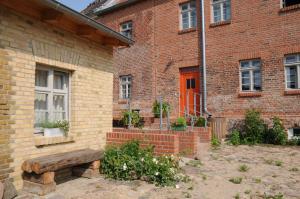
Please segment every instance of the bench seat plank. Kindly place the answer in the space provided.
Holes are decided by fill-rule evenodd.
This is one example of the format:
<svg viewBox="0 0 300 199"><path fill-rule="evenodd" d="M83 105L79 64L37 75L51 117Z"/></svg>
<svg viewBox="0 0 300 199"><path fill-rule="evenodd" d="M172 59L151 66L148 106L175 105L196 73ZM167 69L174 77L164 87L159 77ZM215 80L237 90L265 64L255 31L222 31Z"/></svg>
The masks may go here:
<svg viewBox="0 0 300 199"><path fill-rule="evenodd" d="M87 149L83 149L81 150L73 151L69 152L56 154L52 155L44 156L28 160L25 161L22 165L22 170L26 172L31 173L33 172L37 174L41 174L46 172L50 172L57 171L57 170L71 167L82 164L89 163L94 161L99 160L103 157L103 151L97 150Z"/></svg>

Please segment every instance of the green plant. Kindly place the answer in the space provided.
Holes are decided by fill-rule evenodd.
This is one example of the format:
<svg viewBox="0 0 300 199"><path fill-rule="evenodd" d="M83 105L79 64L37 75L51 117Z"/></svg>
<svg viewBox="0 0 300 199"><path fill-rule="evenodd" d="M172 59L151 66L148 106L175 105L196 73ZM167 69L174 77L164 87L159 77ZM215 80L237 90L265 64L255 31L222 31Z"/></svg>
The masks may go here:
<svg viewBox="0 0 300 199"><path fill-rule="evenodd" d="M44 128L58 128L62 129L66 134L69 130L69 122L66 120L59 120L54 122L45 121L47 122L42 123L41 127Z"/></svg>
<svg viewBox="0 0 300 199"><path fill-rule="evenodd" d="M106 177L115 179L120 180L134 180L138 179L153 183L157 185L165 186L169 186L174 185L181 179L178 175L179 170L178 161L172 156L165 156L155 157L153 154L153 147L149 147L145 149L142 149L138 141L131 141L119 147L110 147L105 150L104 157L101 163L101 172L106 175Z"/></svg>
<svg viewBox="0 0 300 199"><path fill-rule="evenodd" d="M129 126L129 117L131 117L131 125L135 127L142 128L143 126L143 122L139 114L139 112L135 111L125 111L123 114L123 116L122 121L125 126Z"/></svg>
<svg viewBox="0 0 300 199"><path fill-rule="evenodd" d="M152 106L152 113L153 113L155 118L159 118L160 116L160 104L156 99ZM170 112L170 104L167 102L162 102L162 116L165 117L167 116L168 108Z"/></svg>
<svg viewBox="0 0 300 199"><path fill-rule="evenodd" d="M289 140L287 142L288 145L295 146L299 145L300 147L300 137L295 136L293 137Z"/></svg>
<svg viewBox="0 0 300 199"><path fill-rule="evenodd" d="M296 172L300 170L296 167L294 167L289 170L289 171Z"/></svg>
<svg viewBox="0 0 300 199"><path fill-rule="evenodd" d="M240 194L238 192L234 197L234 199L240 199Z"/></svg>
<svg viewBox="0 0 300 199"><path fill-rule="evenodd" d="M235 178L230 178L229 181L235 184L241 184L242 181L242 177L233 177Z"/></svg>
<svg viewBox="0 0 300 199"><path fill-rule="evenodd" d="M190 160L190 161L186 163L186 165L194 167L196 167L200 168L203 164L200 160Z"/></svg>
<svg viewBox="0 0 300 199"><path fill-rule="evenodd" d="M206 125L206 119L203 117L196 117L195 120L195 126L198 127L205 127Z"/></svg>
<svg viewBox="0 0 300 199"><path fill-rule="evenodd" d="M187 123L185 118L184 117L181 117L177 118L176 122L171 125L173 130L185 130L187 126Z"/></svg>
<svg viewBox="0 0 300 199"><path fill-rule="evenodd" d="M240 168L238 170L241 172L247 172L250 168L246 165L244 164L238 167Z"/></svg>
<svg viewBox="0 0 300 199"><path fill-rule="evenodd" d="M276 160L275 162L275 166L282 166L283 164L283 162L279 160Z"/></svg>
<svg viewBox="0 0 300 199"><path fill-rule="evenodd" d="M240 138L240 132L237 130L233 130L230 136L230 138L229 142L233 145L240 145L240 141L241 143Z"/></svg>
<svg viewBox="0 0 300 199"><path fill-rule="evenodd" d="M259 178L255 178L254 181L255 183L260 184L262 180Z"/></svg>
<svg viewBox="0 0 300 199"><path fill-rule="evenodd" d="M263 134L265 133L266 127L266 126L261 118L260 112L256 110L249 110L246 112L245 119L245 131L242 135L241 133L241 139L244 144L253 144L262 143L263 139Z"/></svg>
<svg viewBox="0 0 300 199"><path fill-rule="evenodd" d="M273 123L273 127L266 131L265 132L263 142L267 144L285 145L287 142L287 135L281 121L278 117L275 117L272 119Z"/></svg>
<svg viewBox="0 0 300 199"><path fill-rule="evenodd" d="M219 147L221 144L220 140L215 136L213 135L212 139L211 140L211 146L215 148Z"/></svg>
<svg viewBox="0 0 300 199"><path fill-rule="evenodd" d="M265 192L264 197L264 199L283 199L284 198L282 193L279 193L275 195L267 195Z"/></svg>
<svg viewBox="0 0 300 199"><path fill-rule="evenodd" d="M249 194L251 193L251 190L245 190L245 192L244 193L248 195Z"/></svg>

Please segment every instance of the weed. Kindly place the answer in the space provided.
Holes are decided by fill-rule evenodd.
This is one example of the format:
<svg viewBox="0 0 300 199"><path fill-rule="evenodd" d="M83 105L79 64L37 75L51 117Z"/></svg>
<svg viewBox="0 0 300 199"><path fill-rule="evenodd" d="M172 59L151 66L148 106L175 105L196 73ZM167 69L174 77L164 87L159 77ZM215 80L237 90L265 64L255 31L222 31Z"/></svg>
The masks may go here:
<svg viewBox="0 0 300 199"><path fill-rule="evenodd" d="M250 168L246 165L244 164L240 166L239 169L240 172L247 172Z"/></svg>
<svg viewBox="0 0 300 199"><path fill-rule="evenodd" d="M245 190L245 192L244 193L248 195L249 194L251 193L251 190Z"/></svg>
<svg viewBox="0 0 300 199"><path fill-rule="evenodd" d="M191 194L187 192L183 192L185 198L192 198L192 195Z"/></svg>
<svg viewBox="0 0 300 199"><path fill-rule="evenodd" d="M264 197L264 199L284 199L283 194L281 193L279 193L275 195L267 195L265 192Z"/></svg>
<svg viewBox="0 0 300 199"><path fill-rule="evenodd" d="M278 160L276 160L275 163L276 166L282 166L283 164L283 162Z"/></svg>
<svg viewBox="0 0 300 199"><path fill-rule="evenodd" d="M242 177L233 177L235 178L230 178L229 181L235 184L241 184L242 181Z"/></svg>
<svg viewBox="0 0 300 199"><path fill-rule="evenodd" d="M238 192L234 197L234 199L240 199L240 194Z"/></svg>
<svg viewBox="0 0 300 199"><path fill-rule="evenodd" d="M299 169L295 167L291 168L289 171L295 172L299 171Z"/></svg>
<svg viewBox="0 0 300 199"><path fill-rule="evenodd" d="M186 165L194 167L196 167L200 168L203 164L200 160L192 160L187 163L186 164Z"/></svg>
<svg viewBox="0 0 300 199"><path fill-rule="evenodd" d="M215 149L221 145L221 143L219 139L217 137L213 136L211 142L212 147L216 148Z"/></svg>
<svg viewBox="0 0 300 199"><path fill-rule="evenodd" d="M255 177L254 182L258 184L261 183L261 179L260 178L256 178Z"/></svg>

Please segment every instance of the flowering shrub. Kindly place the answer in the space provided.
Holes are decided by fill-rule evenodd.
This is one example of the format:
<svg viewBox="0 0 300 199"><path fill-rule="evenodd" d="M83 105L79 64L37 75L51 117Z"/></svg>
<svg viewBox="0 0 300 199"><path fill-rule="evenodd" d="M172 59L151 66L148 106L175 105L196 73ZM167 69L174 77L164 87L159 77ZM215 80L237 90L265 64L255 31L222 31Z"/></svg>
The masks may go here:
<svg viewBox="0 0 300 199"><path fill-rule="evenodd" d="M176 182L180 180L178 173L179 170L178 163L174 156L165 156L155 157L153 154L153 147L144 149L140 148L139 141L132 141L125 144L120 147L112 147L107 149L104 154L104 158L101 163L101 172L109 178L120 180L138 180L136 179L144 180L148 182L154 183L161 186L168 186L175 185Z"/></svg>

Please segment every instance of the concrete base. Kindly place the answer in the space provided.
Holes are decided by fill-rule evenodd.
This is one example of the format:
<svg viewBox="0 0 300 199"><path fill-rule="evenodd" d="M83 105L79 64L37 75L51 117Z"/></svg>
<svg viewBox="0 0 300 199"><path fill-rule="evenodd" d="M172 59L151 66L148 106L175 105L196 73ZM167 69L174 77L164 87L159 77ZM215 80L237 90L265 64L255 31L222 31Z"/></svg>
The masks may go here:
<svg viewBox="0 0 300 199"><path fill-rule="evenodd" d="M56 184L55 182L48 184L42 184L26 181L24 181L23 188L24 191L35 194L42 196L47 194L56 190Z"/></svg>

